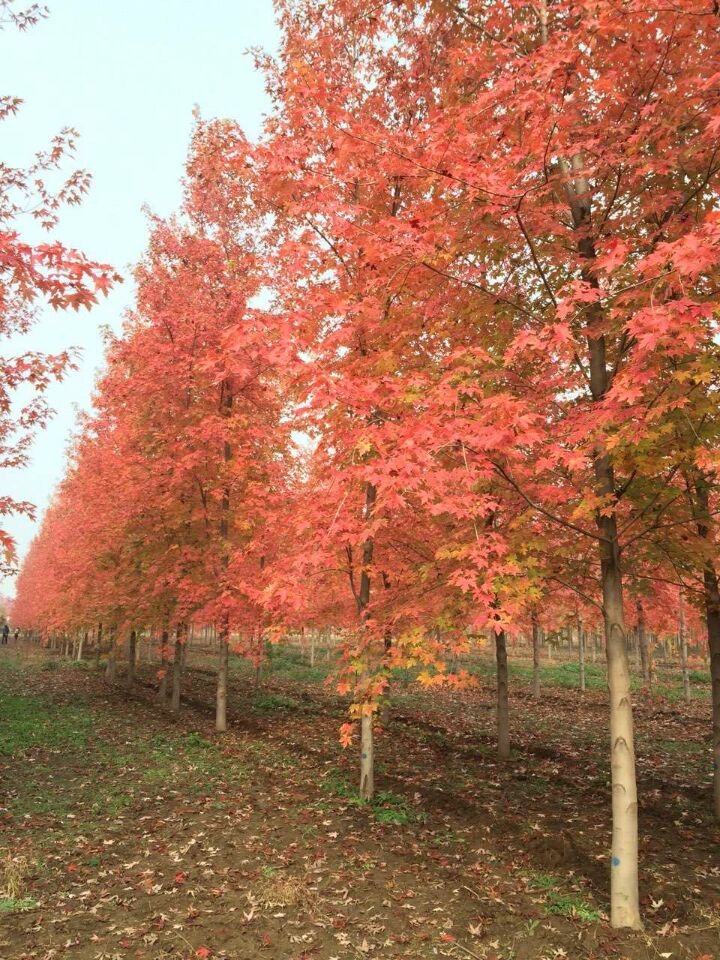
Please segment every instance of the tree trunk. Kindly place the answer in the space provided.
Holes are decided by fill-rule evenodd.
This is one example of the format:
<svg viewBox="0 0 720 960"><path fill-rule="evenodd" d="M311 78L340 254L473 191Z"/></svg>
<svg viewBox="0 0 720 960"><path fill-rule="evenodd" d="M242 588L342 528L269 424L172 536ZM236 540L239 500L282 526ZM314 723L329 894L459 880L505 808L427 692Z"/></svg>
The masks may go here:
<svg viewBox="0 0 720 960"><path fill-rule="evenodd" d="M540 629L537 615L533 612L532 619L532 643L533 665L532 690L532 695L537 700L540 696Z"/></svg>
<svg viewBox="0 0 720 960"><path fill-rule="evenodd" d="M83 650L84 644L87 638L87 631L85 631L80 634L78 643L77 654L77 660L78 662L82 661L83 655Z"/></svg>
<svg viewBox="0 0 720 960"><path fill-rule="evenodd" d="M228 629L225 624L219 633L220 644L218 664L216 698L216 731L221 732L227 731L227 698L229 654Z"/></svg>
<svg viewBox="0 0 720 960"><path fill-rule="evenodd" d="M582 620L578 615L577 621L578 643L579 682L579 689L583 694L586 689L585 662L585 633Z"/></svg>
<svg viewBox="0 0 720 960"><path fill-rule="evenodd" d="M710 662L712 709L713 791L713 812L716 820L720 821L720 586L714 561L710 558L704 563L703 574L704 600ZM707 481L700 475L696 480L695 485L701 520L698 524L698 534L704 540L708 540L710 535L709 491Z"/></svg>
<svg viewBox="0 0 720 960"><path fill-rule="evenodd" d="M100 670L101 649L102 641L102 635L103 629L102 622L98 623L96 636L95 657L95 669Z"/></svg>
<svg viewBox="0 0 720 960"><path fill-rule="evenodd" d="M367 801L372 800L374 795L374 755L373 732L373 720L372 713L368 712L361 716L361 749L360 772L360 798Z"/></svg>
<svg viewBox="0 0 720 960"><path fill-rule="evenodd" d="M505 631L495 632L497 693L497 742L498 756L502 761L510 758L508 676L506 640Z"/></svg>
<svg viewBox="0 0 720 960"><path fill-rule="evenodd" d="M105 677L108 683L112 684L115 680L116 652L115 651L115 638L113 634L111 634L108 658L106 668Z"/></svg>
<svg viewBox="0 0 720 960"><path fill-rule="evenodd" d="M136 633L135 629L131 629L128 640L127 659L127 665L126 686L128 690L132 689L135 681L136 665Z"/></svg>
<svg viewBox="0 0 720 960"><path fill-rule="evenodd" d="M172 680L171 705L171 711L176 714L180 712L181 688L183 661L182 626L176 627Z"/></svg>
<svg viewBox="0 0 720 960"><path fill-rule="evenodd" d="M690 702L691 698L691 692L688 662L688 652L687 635L682 594L680 595L679 622L678 636L682 676L683 690L683 694L685 702Z"/></svg>
<svg viewBox="0 0 720 960"><path fill-rule="evenodd" d="M223 460L226 470L222 495L219 529L222 552L221 560L222 570L222 588L229 591L228 574L230 555L229 535L230 531L231 483L229 468L233 458L233 451L230 441L229 430L226 426L223 442ZM230 632L229 617L228 612L223 612L220 625L216 697L216 730L224 733L227 729L227 706ZM223 418L226 422L231 417L234 399L229 380L224 380L221 385L220 406Z"/></svg>
<svg viewBox="0 0 720 960"><path fill-rule="evenodd" d="M607 538L601 542L601 566L610 706L611 767L613 829L611 859L611 923L613 927L638 929L642 926L639 908L638 867L638 812L633 720L627 645L624 625L622 579L617 550L617 530L615 516L601 518L600 525Z"/></svg>
<svg viewBox="0 0 720 960"><path fill-rule="evenodd" d="M372 800L374 793L374 752L373 729L373 711L362 712L361 719L360 780L360 795L363 800ZM369 569L373 561L374 541L369 537L363 545L360 585L356 600L361 622L361 629L365 629L365 617L370 598L371 583ZM373 514L376 498L376 486L367 482L366 489L365 518L368 522ZM367 672L363 679L367 680Z"/></svg>
<svg viewBox="0 0 720 960"><path fill-rule="evenodd" d="M648 649L644 617L644 611L640 600L637 600L636 606L637 612L637 633L642 675L644 684L649 690L651 687L651 680L648 653Z"/></svg>
<svg viewBox="0 0 720 960"><path fill-rule="evenodd" d="M611 860L611 925L615 928L641 929L638 881L638 812L634 738L627 642L624 620L623 589L616 513L614 509L618 495L611 455L598 439L593 456L595 492L610 508L596 513L596 523L600 537L599 546L610 707L611 768L613 826ZM591 287L598 289L599 283L594 268L596 253L591 225L593 188L583 173L584 159L577 153L570 158L561 160L561 166L569 178L566 189L577 238L577 250L583 262L582 277ZM601 333L604 321L604 309L599 300L587 305L585 316L585 333L587 339L590 395L593 403L602 404L613 385L614 369L608 363L606 338Z"/></svg>
<svg viewBox="0 0 720 960"><path fill-rule="evenodd" d="M710 658L712 702L712 740L713 762L713 812L716 820L720 821L720 588L714 564L709 560L704 571L704 591L706 620Z"/></svg>
<svg viewBox="0 0 720 960"><path fill-rule="evenodd" d="M161 635L161 649L160 670L159 668L160 677L157 694L157 700L163 707L166 701L168 681L167 670L167 653L168 631L164 629Z"/></svg>

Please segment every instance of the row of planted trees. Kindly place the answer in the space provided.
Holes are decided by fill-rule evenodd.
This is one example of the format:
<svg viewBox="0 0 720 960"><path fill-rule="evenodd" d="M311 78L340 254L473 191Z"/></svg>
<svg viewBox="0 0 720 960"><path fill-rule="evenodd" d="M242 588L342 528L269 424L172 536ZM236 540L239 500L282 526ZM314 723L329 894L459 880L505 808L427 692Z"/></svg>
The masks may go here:
<svg viewBox="0 0 720 960"><path fill-rule="evenodd" d="M279 0L282 43L277 59L258 57L274 104L259 144L250 144L232 121L198 122L190 151L182 210L169 221L152 220L148 251L136 270L137 302L120 336L111 338L92 413L81 425L68 470L18 579L15 621L49 632L82 631L101 621L120 639L143 627L182 637L188 623L214 623L220 640L216 725L225 729L229 647L256 657L263 638L305 625L343 627L346 638L338 680L361 730L361 793L372 795L373 720L395 666L418 666L420 683L464 683L466 675L446 669L448 655L467 653L479 631L495 638L500 752L508 755L507 636L572 609L603 631L608 670L612 787L611 920L615 927L639 927L637 794L627 634L666 629L678 614L678 591L707 631L713 683L714 810L720 817L720 597L715 559L718 446L716 301L720 271L717 176L720 171L720 22L712 5L682 0L657 10L635 2L382 0L372 6L360 0Z"/></svg>

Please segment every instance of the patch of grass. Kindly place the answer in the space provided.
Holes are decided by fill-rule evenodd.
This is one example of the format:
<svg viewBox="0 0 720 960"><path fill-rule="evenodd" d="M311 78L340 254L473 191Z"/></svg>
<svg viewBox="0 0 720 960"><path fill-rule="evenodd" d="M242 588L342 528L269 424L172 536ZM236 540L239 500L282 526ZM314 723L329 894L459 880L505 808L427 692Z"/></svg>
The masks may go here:
<svg viewBox="0 0 720 960"><path fill-rule="evenodd" d="M541 686L575 689L579 688L579 663L572 661L553 662L545 660L540 667ZM591 689L606 689L607 683L605 667L599 664L586 663L585 668L586 688ZM494 676L496 667L493 660L482 658L472 663L469 667L469 672L481 676ZM514 663L510 660L509 671L510 678L520 679L530 682L533 675L532 666L528 663Z"/></svg>
<svg viewBox="0 0 720 960"><path fill-rule="evenodd" d="M528 886L532 889L544 891L548 891L556 889L559 886L561 882L560 878L552 874L535 874L528 880Z"/></svg>
<svg viewBox="0 0 720 960"><path fill-rule="evenodd" d="M447 845L467 844L467 840L459 835L453 830L449 828L441 832L434 834L429 841L429 845L434 848L438 848Z"/></svg>
<svg viewBox="0 0 720 960"><path fill-rule="evenodd" d="M26 668L26 663L21 657L16 654L14 655L8 655L2 658L0 662L0 669L4 672L9 672L14 673L22 671Z"/></svg>
<svg viewBox="0 0 720 960"><path fill-rule="evenodd" d="M94 815L104 817L110 817L115 816L132 804L133 800L132 794L128 792L117 790L112 790L107 793L102 794L94 801L90 809Z"/></svg>
<svg viewBox="0 0 720 960"><path fill-rule="evenodd" d="M24 912L35 909L39 905L37 900L31 897L21 898L5 897L0 899L0 914L5 914L19 912Z"/></svg>
<svg viewBox="0 0 720 960"><path fill-rule="evenodd" d="M217 748L215 744L203 737L198 732L194 731L187 734L184 739L185 746L190 750L199 750L203 751L208 750L216 750Z"/></svg>
<svg viewBox="0 0 720 960"><path fill-rule="evenodd" d="M88 744L92 725L91 715L87 709L78 705L58 705L30 696L6 695L0 699L0 755L14 756L34 747L45 747L53 749L65 747L85 748Z"/></svg>
<svg viewBox="0 0 720 960"><path fill-rule="evenodd" d="M540 776L532 775L522 785L526 793L536 796L544 794L551 786L551 781L548 779Z"/></svg>
<svg viewBox="0 0 720 960"><path fill-rule="evenodd" d="M341 771L333 768L328 773L322 784L322 789L349 804L360 806L368 806L376 820L381 823L399 825L407 825L426 821L426 815L423 811L419 811L409 804L405 798L389 791L379 791L369 803L361 798L357 789L349 784Z"/></svg>
<svg viewBox="0 0 720 960"><path fill-rule="evenodd" d="M661 751L672 754L681 754L704 753L705 749L705 745L694 741L674 740L660 740L655 744Z"/></svg>
<svg viewBox="0 0 720 960"><path fill-rule="evenodd" d="M399 825L406 825L424 822L427 817L424 811L419 811L411 806L404 797L388 792L381 792L376 795L371 804L375 819L381 823Z"/></svg>
<svg viewBox="0 0 720 960"><path fill-rule="evenodd" d="M84 660L70 660L64 665L70 669L87 672L94 669L94 664L87 660L83 659Z"/></svg>
<svg viewBox="0 0 720 960"><path fill-rule="evenodd" d="M554 874L535 874L528 880L528 887L544 893L546 898L546 909L549 914L574 919L579 919L585 922L598 922L601 918L601 912L594 907L579 895L574 893L565 893L561 891L562 880Z"/></svg>
<svg viewBox="0 0 720 960"><path fill-rule="evenodd" d="M311 666L309 662L309 657L296 647L283 644L278 645L268 644L266 650L266 658L262 668L262 675L267 678L277 677L277 678L310 683L320 683L324 681L332 670L332 663L326 660L324 648L317 647L315 653L315 663ZM235 658L231 663L231 668L242 671L254 671L254 667L247 659Z"/></svg>
<svg viewBox="0 0 720 960"><path fill-rule="evenodd" d="M577 895L563 894L551 891L547 899L547 910L550 914L569 918L573 918L588 922L598 922L601 918L601 912Z"/></svg>
<svg viewBox="0 0 720 960"><path fill-rule="evenodd" d="M349 803L360 805L362 801L356 788L350 785L340 770L332 767L321 784L322 790Z"/></svg>
<svg viewBox="0 0 720 960"><path fill-rule="evenodd" d="M256 698L253 704L253 709L262 712L283 712L295 710L302 710L303 706L300 702L290 697L276 694L268 694Z"/></svg>
<svg viewBox="0 0 720 960"><path fill-rule="evenodd" d="M676 683L670 684L658 684L653 689L653 693L673 702L678 702L684 699L684 693L681 680ZM710 690L708 686L700 686L694 685L691 689L691 695L692 699L704 700L709 698L711 694Z"/></svg>
<svg viewBox="0 0 720 960"><path fill-rule="evenodd" d="M256 741L247 744L246 749L269 765L276 767L289 768L294 767L297 763L296 757L284 750L262 741Z"/></svg>

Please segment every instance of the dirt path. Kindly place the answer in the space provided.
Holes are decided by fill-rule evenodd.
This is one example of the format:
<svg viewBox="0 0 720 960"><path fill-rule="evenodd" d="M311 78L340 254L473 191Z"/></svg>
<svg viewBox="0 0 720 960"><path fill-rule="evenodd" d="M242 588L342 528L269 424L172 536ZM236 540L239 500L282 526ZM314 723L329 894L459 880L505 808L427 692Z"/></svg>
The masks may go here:
<svg viewBox="0 0 720 960"><path fill-rule="evenodd" d="M646 934L615 935L606 924L607 773L600 692L587 695L580 708L574 691L553 690L538 707L521 687L514 692L516 740L525 744L508 766L494 762L489 688L433 700L407 693L378 746L380 798L374 807L357 804L353 755L336 747L342 704L317 685L273 677L255 702L247 677L234 677L230 732L220 737L211 729L212 676L190 672L183 714L178 721L157 709L147 667L138 692L129 700L120 686L110 689L94 671L16 656L11 649L0 656L0 764L3 784L0 819L6 889L0 897L0 957L4 960L84 960L217 958L221 960L470 957L533 960L568 957L714 957L720 938L720 851L717 828L707 819L704 704L693 704L689 716L659 701L638 710Z"/></svg>

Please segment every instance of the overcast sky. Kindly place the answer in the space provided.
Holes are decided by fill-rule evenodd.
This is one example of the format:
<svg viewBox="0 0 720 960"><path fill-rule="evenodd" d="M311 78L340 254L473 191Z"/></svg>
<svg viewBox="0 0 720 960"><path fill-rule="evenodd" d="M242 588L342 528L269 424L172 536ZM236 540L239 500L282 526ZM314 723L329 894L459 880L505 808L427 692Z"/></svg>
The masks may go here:
<svg viewBox="0 0 720 960"><path fill-rule="evenodd" d="M94 182L81 207L65 211L56 234L64 243L81 249L90 257L113 264L123 275L143 251L147 233L143 205L164 216L180 202L180 184L195 105L205 117L228 116L240 121L248 135L256 137L268 105L261 76L256 73L248 49L257 46L273 51L278 43L271 0L85 0L48 0L50 18L23 34L9 27L0 32L1 93L22 97L25 102L17 117L0 124L0 159L14 164L25 163L63 126L73 126L81 133L75 165L90 170ZM78 315L42 314L32 334L1 348L7 356L27 348L53 352L75 345L83 350L79 369L49 391L49 401L57 414L35 442L31 465L22 471L4 471L2 493L36 503L40 515L62 474L66 447L78 408L88 408L96 373L102 362L101 325L117 328L134 295L128 280L91 312ZM24 553L37 526L23 517L5 523ZM1 591L12 592L12 584L5 582Z"/></svg>

